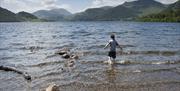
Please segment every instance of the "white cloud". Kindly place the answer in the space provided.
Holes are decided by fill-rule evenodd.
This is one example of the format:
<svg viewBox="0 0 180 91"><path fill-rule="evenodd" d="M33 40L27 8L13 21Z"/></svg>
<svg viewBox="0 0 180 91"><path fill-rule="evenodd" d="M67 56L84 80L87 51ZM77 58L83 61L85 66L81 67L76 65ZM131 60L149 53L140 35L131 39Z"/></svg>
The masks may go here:
<svg viewBox="0 0 180 91"><path fill-rule="evenodd" d="M91 8L96 8L106 6L116 6L122 4L126 1L127 2L134 1L136 0L92 0L92 1L91 5L86 7L82 10L78 11L79 12L85 11L86 9Z"/></svg>
<svg viewBox="0 0 180 91"><path fill-rule="evenodd" d="M78 12L74 10L80 10L76 8L78 7L70 7L75 5L72 4L74 3L68 3L62 2L64 3L58 3L62 0L0 0L0 6L5 8L16 13L22 11L31 12L29 13L34 12L38 10L41 10L45 9L47 10L55 8L63 8L68 10L74 13L74 12ZM106 6L116 6L121 4L125 2L125 1L129 2L132 1L136 1L134 0L92 0L88 6L84 7L84 6L79 8L85 8L82 10L84 10L88 8L92 8ZM155 0L165 4L173 3L177 1L178 0ZM81 0L71 0L71 2L81 2ZM81 6L82 3L78 4ZM80 11L82 11L81 9Z"/></svg>
<svg viewBox="0 0 180 91"><path fill-rule="evenodd" d="M68 10L71 9L70 5L66 4L64 4L58 5L57 2L58 4L57 0L42 0L41 3L43 7L44 5L44 8L48 10L51 9L59 8L63 8Z"/></svg>
<svg viewBox="0 0 180 91"><path fill-rule="evenodd" d="M109 6L114 6L119 5L125 2L125 1L129 2L130 1L136 1L134 0L93 0L92 5L89 7L96 7Z"/></svg>
<svg viewBox="0 0 180 91"><path fill-rule="evenodd" d="M167 4L173 3L179 0L155 0L158 1L162 3Z"/></svg>
<svg viewBox="0 0 180 91"><path fill-rule="evenodd" d="M0 6L5 8L16 13L22 11L30 12L30 13L34 12L38 10L47 10L57 8L63 8L68 10L71 9L70 5L66 4L56 4L58 3L57 0L0 0Z"/></svg>
<svg viewBox="0 0 180 91"><path fill-rule="evenodd" d="M43 3L41 4L48 5L54 4L58 1L56 0L42 0L41 2Z"/></svg>
<svg viewBox="0 0 180 91"><path fill-rule="evenodd" d="M1 6L6 8L10 10L15 12L20 11L18 10L28 9L25 3L18 0L2 0L1 2ZM22 8L23 6L23 9Z"/></svg>
<svg viewBox="0 0 180 91"><path fill-rule="evenodd" d="M88 6L91 8L96 7L109 6L116 6L124 3L125 2L136 1L138 0L93 0L91 6ZM156 1L166 4L173 3L177 1L178 0L156 0Z"/></svg>
<svg viewBox="0 0 180 91"><path fill-rule="evenodd" d="M91 5L86 7L82 10L79 12L84 11L89 8L96 8L106 6L116 6L124 3L125 2L138 1L136 0L92 0L92 1ZM168 4L173 3L179 0L154 0L160 2L164 4Z"/></svg>

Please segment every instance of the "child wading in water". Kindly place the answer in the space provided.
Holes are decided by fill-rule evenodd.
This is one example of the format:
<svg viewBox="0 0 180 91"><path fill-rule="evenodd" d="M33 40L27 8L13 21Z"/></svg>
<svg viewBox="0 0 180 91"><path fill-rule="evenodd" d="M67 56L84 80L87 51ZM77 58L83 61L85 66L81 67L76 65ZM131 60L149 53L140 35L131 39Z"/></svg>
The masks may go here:
<svg viewBox="0 0 180 91"><path fill-rule="evenodd" d="M110 50L108 54L109 58L108 62L109 64L113 64L112 60L113 61L114 61L116 57L116 48L118 45L121 49L122 52L122 48L115 39L115 35L113 34L110 36L111 40L109 40L109 41L104 48L104 49L108 46L110 46Z"/></svg>

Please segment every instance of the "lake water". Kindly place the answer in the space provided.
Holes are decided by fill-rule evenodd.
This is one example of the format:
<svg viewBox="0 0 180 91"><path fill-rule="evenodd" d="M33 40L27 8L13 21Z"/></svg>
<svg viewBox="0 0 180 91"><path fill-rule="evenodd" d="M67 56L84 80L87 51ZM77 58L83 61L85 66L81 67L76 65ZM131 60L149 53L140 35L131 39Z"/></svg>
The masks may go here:
<svg viewBox="0 0 180 91"><path fill-rule="evenodd" d="M60 91L132 91L180 91L180 23L154 23L132 22L36 22L22 22L18 23L0 23L0 65L16 68L18 70L26 72L32 76L32 81L26 81L23 76L14 72L10 72L0 71L0 91L40 91L46 88L49 84L56 83L59 87ZM115 33L116 39L123 48L123 53L120 53L120 49L117 49L117 57L114 65L110 65L103 63L109 58L107 56L109 49L103 49L103 48L110 38L109 37L111 33ZM71 53L78 55L79 57L72 66L68 66L68 60L61 58L61 56L56 54L57 51L65 48L69 49Z"/></svg>

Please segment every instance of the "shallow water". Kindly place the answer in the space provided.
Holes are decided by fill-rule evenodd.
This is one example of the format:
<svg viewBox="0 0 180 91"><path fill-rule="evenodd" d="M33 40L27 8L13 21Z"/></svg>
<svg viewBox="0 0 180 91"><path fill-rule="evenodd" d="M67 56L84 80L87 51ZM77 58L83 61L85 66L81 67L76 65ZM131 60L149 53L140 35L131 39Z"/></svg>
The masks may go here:
<svg viewBox="0 0 180 91"><path fill-rule="evenodd" d="M26 22L22 22L20 23L0 23L0 65L11 67L15 68L24 72L28 72L32 77L32 81L26 81L19 73L0 71L0 91L37 91L42 90L52 83L58 84L60 91L136 91L179 91L180 89L180 23L152 23L130 22L46 22L34 23ZM102 49L107 42L111 33L115 33L117 41L123 46L123 53L120 52L120 49L117 49L117 56L115 64L111 66L103 62L107 60L108 49ZM68 64L68 60L61 58L61 56L54 54L59 50L63 48L70 49L71 52L79 56L79 59L75 60L75 64L69 68Z"/></svg>

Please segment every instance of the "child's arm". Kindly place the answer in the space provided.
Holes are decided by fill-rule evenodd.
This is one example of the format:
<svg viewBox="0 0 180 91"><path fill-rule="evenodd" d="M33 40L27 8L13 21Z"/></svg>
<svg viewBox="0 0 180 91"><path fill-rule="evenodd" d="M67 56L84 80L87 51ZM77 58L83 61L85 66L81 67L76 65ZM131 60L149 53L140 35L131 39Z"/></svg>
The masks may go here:
<svg viewBox="0 0 180 91"><path fill-rule="evenodd" d="M121 50L122 52L123 50L123 48L119 45L118 45Z"/></svg>
<svg viewBox="0 0 180 91"><path fill-rule="evenodd" d="M109 42L105 45L104 50L108 45L109 47L110 42Z"/></svg>
<svg viewBox="0 0 180 91"><path fill-rule="evenodd" d="M121 49L122 52L123 50L123 49L116 41L117 46Z"/></svg>

